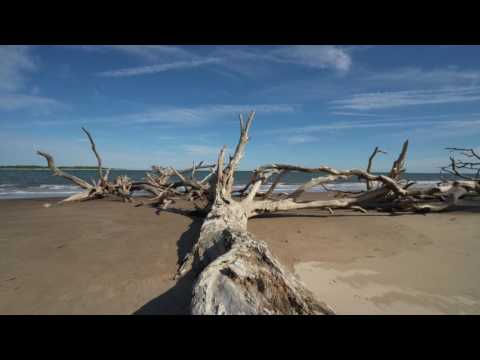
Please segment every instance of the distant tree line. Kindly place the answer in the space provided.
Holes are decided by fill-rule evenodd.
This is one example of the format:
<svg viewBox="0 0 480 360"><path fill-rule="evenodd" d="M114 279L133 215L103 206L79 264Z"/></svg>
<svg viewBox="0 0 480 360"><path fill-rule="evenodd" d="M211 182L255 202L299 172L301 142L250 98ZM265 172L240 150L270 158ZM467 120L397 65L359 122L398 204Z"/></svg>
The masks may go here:
<svg viewBox="0 0 480 360"><path fill-rule="evenodd" d="M48 166L32 165L0 165L0 169L45 169L45 170L49 169ZM95 171L99 168L96 166L59 166L60 169L67 169L88 170L95 170ZM106 167L102 169L106 170ZM111 170L115 170L117 169L113 169Z"/></svg>

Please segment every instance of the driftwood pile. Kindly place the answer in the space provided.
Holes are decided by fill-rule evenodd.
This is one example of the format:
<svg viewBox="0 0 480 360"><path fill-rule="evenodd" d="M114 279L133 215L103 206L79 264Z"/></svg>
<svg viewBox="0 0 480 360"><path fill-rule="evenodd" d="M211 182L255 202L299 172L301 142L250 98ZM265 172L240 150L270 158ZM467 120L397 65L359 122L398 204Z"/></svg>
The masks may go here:
<svg viewBox="0 0 480 360"><path fill-rule="evenodd" d="M271 254L265 242L257 240L247 230L248 219L262 214L303 209L322 209L333 215L337 209L365 212L372 210L402 213L420 213L445 211L456 205L466 196L480 193L480 157L474 150L453 148L449 166L444 167L443 171L455 176L455 180L442 182L428 189L413 189L414 182L403 179L408 148L407 140L387 176L372 173L373 161L377 154L386 153L377 147L369 158L366 170L358 169L340 170L324 165L313 168L284 164L272 164L260 166L255 170L249 183L241 189L234 190L235 173L244 154L255 113L251 112L246 120L240 114L240 137L233 155L226 161L225 157L226 147L222 148L215 164L206 165L202 162L188 169L178 170L172 167L154 166L142 181L133 181L122 175L113 182L108 180L109 171L103 172L102 162L90 133L85 129L98 163L98 181L87 182L57 168L51 155L44 152L37 153L46 158L48 165L55 176L62 176L85 190L58 203L90 200L113 196L138 205L150 204L166 210L179 199L191 201L195 206L197 214L203 214L204 220L198 239L190 253L183 260L178 272L178 278L192 272L196 279L192 292L191 314L333 314L332 309L319 301ZM321 186L337 181L357 178L366 182L366 190L357 192L336 191L334 199L301 201L300 196L314 187ZM290 194L279 194L274 191L285 176L294 172L322 175L312 178ZM137 191L146 191L154 196L147 201L134 199L133 194ZM208 170L208 175L198 178L198 170ZM261 192L262 185L269 185L267 191ZM473 175L462 174L464 170L470 171ZM455 158L459 153L463 160Z"/></svg>

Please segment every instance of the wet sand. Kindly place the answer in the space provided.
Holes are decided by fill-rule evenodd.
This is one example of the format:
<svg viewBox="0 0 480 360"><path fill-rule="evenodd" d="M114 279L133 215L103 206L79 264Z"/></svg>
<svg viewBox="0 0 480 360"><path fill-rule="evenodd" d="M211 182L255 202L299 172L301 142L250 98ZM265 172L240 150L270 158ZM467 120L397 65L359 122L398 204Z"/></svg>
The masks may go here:
<svg viewBox="0 0 480 360"><path fill-rule="evenodd" d="M179 261L190 249L201 226L201 219L170 212L157 213L151 207L138 207L109 200L103 200L49 208L41 206L48 200L0 200L0 314L182 314L187 312L192 279L187 277L178 282L172 279ZM441 214L391 216L373 212L368 215L342 211L333 217L322 211L308 211L251 219L248 230L268 243L273 253L303 281L321 300L326 302L340 314L480 314L480 239L479 210L472 208Z"/></svg>

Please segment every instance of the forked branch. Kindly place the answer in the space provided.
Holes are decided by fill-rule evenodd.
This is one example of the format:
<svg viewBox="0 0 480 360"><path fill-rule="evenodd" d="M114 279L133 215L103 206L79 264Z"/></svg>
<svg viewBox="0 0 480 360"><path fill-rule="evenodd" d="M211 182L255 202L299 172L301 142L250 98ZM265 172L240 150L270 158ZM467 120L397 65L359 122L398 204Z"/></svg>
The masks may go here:
<svg viewBox="0 0 480 360"><path fill-rule="evenodd" d="M386 154L386 152L382 150L377 147L376 146L368 161L368 165L366 171L367 173L371 173L372 172L373 160L377 154ZM367 191L368 189L369 191L372 187L372 183L370 180L366 180Z"/></svg>

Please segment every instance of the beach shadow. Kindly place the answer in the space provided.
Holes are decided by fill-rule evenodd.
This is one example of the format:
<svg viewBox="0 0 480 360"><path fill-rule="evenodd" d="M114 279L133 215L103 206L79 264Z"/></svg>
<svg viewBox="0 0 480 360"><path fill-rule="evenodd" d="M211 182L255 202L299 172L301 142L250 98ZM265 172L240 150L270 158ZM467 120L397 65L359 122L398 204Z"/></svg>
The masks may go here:
<svg viewBox="0 0 480 360"><path fill-rule="evenodd" d="M175 285L165 292L157 297L149 301L133 313L133 315L189 315L193 288L196 278L194 272L190 271L182 277L178 279ZM180 237L177 242L177 264L180 265L185 256L190 252L199 236L200 230L204 219L202 215L191 210L170 208L165 210L156 209L158 216L164 211L178 214L189 217L192 221L188 228ZM366 214L359 214L337 213L333 215L322 213L316 213L310 209L310 213L285 213L263 214L253 218L258 219L281 218L293 217L316 218L341 217L366 216L386 217L389 216L399 216L412 215L417 216L423 214L407 213L373 212ZM480 212L480 206L457 206L450 212L457 211Z"/></svg>
<svg viewBox="0 0 480 360"><path fill-rule="evenodd" d="M194 283L196 277L191 270L182 277L177 280L176 284L164 293L153 299L134 312L133 315L186 315L190 314L190 305ZM203 217L192 216L191 212L186 212L177 209L169 211L179 213L179 211L193 220L189 227L180 237L177 242L177 265L180 265L185 257L192 249L199 236L201 226L203 222Z"/></svg>
<svg viewBox="0 0 480 360"><path fill-rule="evenodd" d="M195 276L193 276L192 272L189 272L177 281L177 282L174 286L164 293L153 299L134 312L133 315L190 315L190 305L193 287L195 280Z"/></svg>
<svg viewBox="0 0 480 360"><path fill-rule="evenodd" d="M473 202L469 203L468 202L464 202L464 203L460 205L460 204L455 206L450 209L451 211L468 212L476 213L480 212L480 205L477 201L477 203Z"/></svg>
<svg viewBox="0 0 480 360"><path fill-rule="evenodd" d="M192 219L192 222L189 226L188 230L183 233L177 242L177 265L181 265L184 259L188 253L190 253L199 237L201 227L203 222L203 218L198 217L194 216L188 216Z"/></svg>
<svg viewBox="0 0 480 360"><path fill-rule="evenodd" d="M410 213L387 213L374 212L366 214L349 214L337 213L333 215L327 214L314 214L310 213L306 214L298 213L280 213L257 215L251 219L259 219L282 218L288 218L288 217L292 218L296 217L305 218L323 218L346 217L355 217L353 216L360 217L358 216L367 217L373 217L371 216L380 217L392 216L403 215L410 215Z"/></svg>

